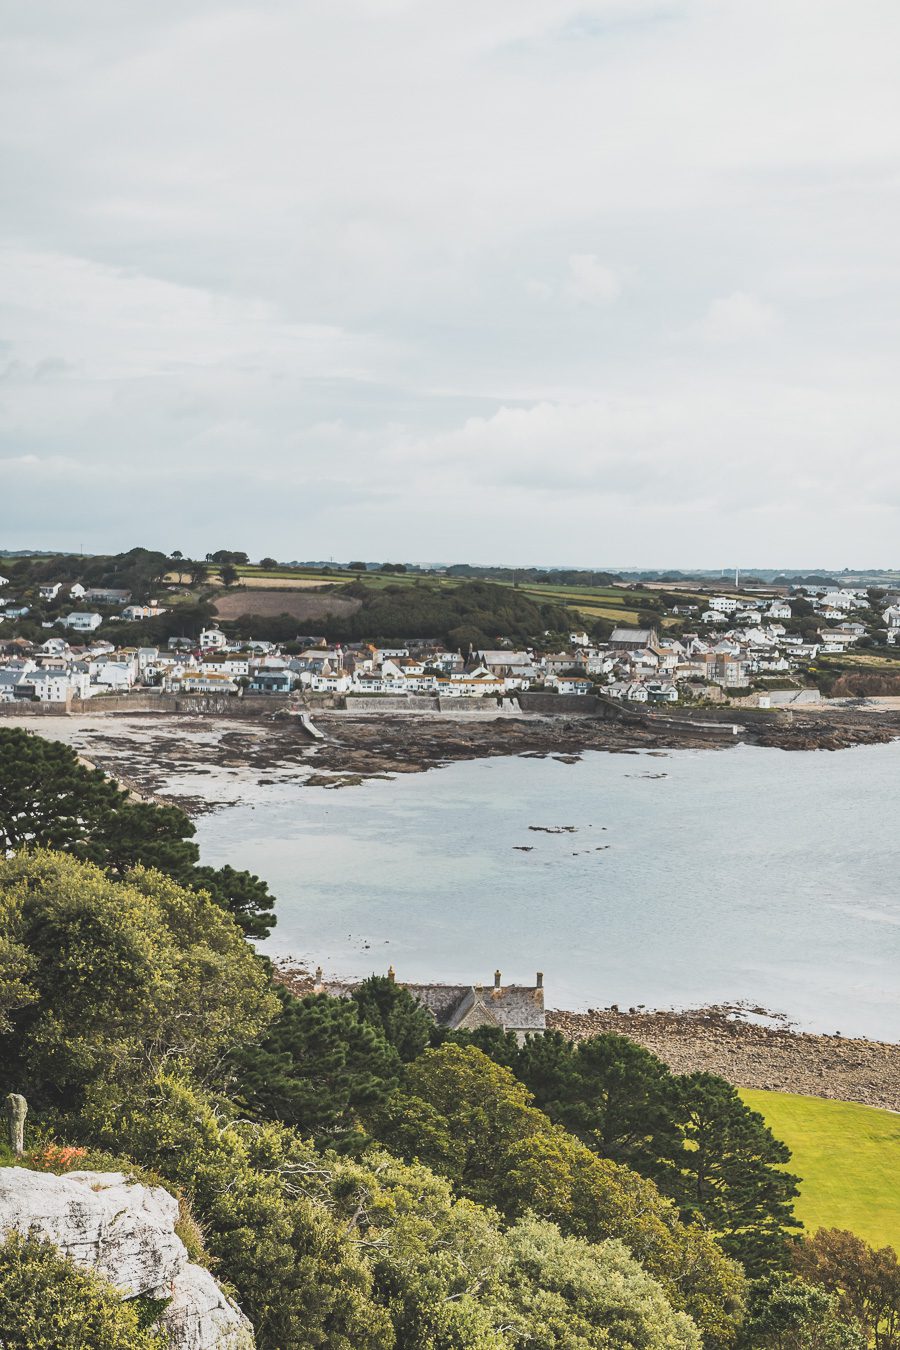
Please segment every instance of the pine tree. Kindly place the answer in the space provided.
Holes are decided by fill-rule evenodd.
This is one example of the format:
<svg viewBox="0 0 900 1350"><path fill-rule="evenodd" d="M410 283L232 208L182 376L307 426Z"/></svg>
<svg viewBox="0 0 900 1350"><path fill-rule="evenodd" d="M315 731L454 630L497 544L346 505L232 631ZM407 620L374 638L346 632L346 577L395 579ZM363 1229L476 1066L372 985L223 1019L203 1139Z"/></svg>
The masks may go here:
<svg viewBox="0 0 900 1350"><path fill-rule="evenodd" d="M385 1102L397 1084L401 1066L396 1052L377 1029L361 1019L353 1001L312 994L300 999L280 986L275 986L282 1009L257 1043L238 1050L232 1060L236 1094L252 1114L267 1119L277 1119L314 1135L338 1135L355 1127L362 1113L368 1113Z"/></svg>
<svg viewBox="0 0 900 1350"><path fill-rule="evenodd" d="M372 975L355 990L353 996L361 1020L377 1029L394 1048L403 1062L411 1062L428 1046L435 1025L432 1016L402 985L397 985L391 977Z"/></svg>
<svg viewBox="0 0 900 1350"><path fill-rule="evenodd" d="M683 1076L680 1081L687 1145L681 1164L681 1203L685 1218L697 1217L719 1235L723 1249L742 1262L753 1277L785 1263L787 1231L802 1227L793 1214L793 1201L798 1193L797 1178L783 1169L792 1157L788 1148L774 1137L760 1114L747 1108L731 1085L708 1072Z"/></svg>

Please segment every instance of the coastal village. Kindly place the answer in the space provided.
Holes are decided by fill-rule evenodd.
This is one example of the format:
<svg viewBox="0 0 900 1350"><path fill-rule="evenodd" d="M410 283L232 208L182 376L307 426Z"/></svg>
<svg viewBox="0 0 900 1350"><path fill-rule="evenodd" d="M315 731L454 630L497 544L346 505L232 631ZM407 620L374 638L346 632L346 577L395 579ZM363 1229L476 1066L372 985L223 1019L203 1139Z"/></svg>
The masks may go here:
<svg viewBox="0 0 900 1350"><path fill-rule="evenodd" d="M900 591L873 592L861 587L796 586L784 594L722 593L669 605L655 626L617 626L602 640L573 626L565 642L548 633L546 646L521 647L501 632L491 647L462 649L422 638L379 645L374 641L336 643L312 632L281 642L235 636L212 620L195 636L170 636L158 645L132 646L114 641L116 624L151 626L169 611L164 595L136 604L130 591L53 580L18 595L0 575L0 704L32 702L60 705L141 691L165 694L294 697L324 695L346 699L408 699L413 708L417 697L507 700L527 691L578 697L599 693L627 704L654 705L719 703L736 700L762 707L818 701L820 694L801 677L815 661L872 646L893 647L900 643ZM16 623L39 609L43 639L16 635Z"/></svg>

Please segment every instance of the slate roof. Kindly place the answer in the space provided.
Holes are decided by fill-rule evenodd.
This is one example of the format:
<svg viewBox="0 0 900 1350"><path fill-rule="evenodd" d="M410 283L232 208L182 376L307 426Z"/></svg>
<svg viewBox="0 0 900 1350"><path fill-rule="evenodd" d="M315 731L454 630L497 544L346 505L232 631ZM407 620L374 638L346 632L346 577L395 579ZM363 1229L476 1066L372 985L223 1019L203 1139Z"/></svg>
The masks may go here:
<svg viewBox="0 0 900 1350"><path fill-rule="evenodd" d="M453 985L404 983L404 987L429 1010L439 1025L453 1029L468 1028L493 1024L508 1030L539 1033L546 1029L543 985L527 986L509 985L505 986L470 984ZM329 983L322 986L333 996L348 997L357 985Z"/></svg>
<svg viewBox="0 0 900 1350"><path fill-rule="evenodd" d="M609 638L609 644L630 645L640 647L650 647L656 635L655 629L645 629L622 627L614 629Z"/></svg>

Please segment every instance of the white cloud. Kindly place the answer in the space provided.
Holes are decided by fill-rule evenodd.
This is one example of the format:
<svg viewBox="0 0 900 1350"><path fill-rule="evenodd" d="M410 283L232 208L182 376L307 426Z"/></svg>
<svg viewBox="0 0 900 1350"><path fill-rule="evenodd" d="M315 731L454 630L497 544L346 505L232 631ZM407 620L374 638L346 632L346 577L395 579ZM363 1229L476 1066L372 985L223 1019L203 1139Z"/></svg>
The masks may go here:
<svg viewBox="0 0 900 1350"><path fill-rule="evenodd" d="M619 275L611 268L605 265L593 254L572 254L568 260L568 278L565 289L569 298L577 302L596 304L606 304L614 300L620 295L622 287Z"/></svg>
<svg viewBox="0 0 900 1350"><path fill-rule="evenodd" d="M730 343L762 338L771 334L779 324L779 316L774 307L751 294L741 291L736 291L729 295L718 298L711 302L703 319L697 327L698 333L712 343Z"/></svg>

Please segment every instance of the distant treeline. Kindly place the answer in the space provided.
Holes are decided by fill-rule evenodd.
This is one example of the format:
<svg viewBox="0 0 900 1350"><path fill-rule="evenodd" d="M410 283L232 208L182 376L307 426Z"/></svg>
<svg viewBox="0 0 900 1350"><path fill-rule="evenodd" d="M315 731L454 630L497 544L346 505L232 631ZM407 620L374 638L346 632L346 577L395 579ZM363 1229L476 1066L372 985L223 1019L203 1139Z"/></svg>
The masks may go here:
<svg viewBox="0 0 900 1350"><path fill-rule="evenodd" d="M84 556L72 554L8 557L2 563L11 585L20 588L56 582L71 583L78 581L87 588L108 587L130 591L135 602L140 603L154 593L174 563L165 553L138 547L117 555Z"/></svg>
<svg viewBox="0 0 900 1350"><path fill-rule="evenodd" d="M360 579L341 589L340 597L360 600L360 608L352 614L326 615L313 621L317 632L332 640L350 641L367 639L436 638L454 647L491 647L501 635L520 642L540 641L546 633L567 634L572 622L564 606L540 602L512 589L480 581L465 582L451 589L426 582L373 588ZM297 619L285 615L267 619L248 615L227 626L238 635L284 641L296 636L299 625Z"/></svg>

